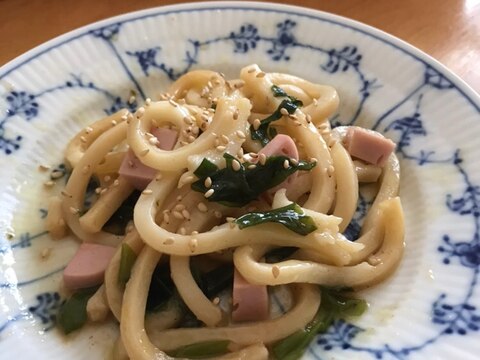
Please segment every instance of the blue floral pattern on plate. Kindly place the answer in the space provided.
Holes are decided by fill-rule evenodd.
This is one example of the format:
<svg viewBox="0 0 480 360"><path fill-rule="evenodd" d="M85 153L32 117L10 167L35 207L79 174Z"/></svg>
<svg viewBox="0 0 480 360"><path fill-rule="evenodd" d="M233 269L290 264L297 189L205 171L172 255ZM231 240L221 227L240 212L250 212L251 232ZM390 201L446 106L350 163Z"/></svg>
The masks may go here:
<svg viewBox="0 0 480 360"><path fill-rule="evenodd" d="M174 61L162 42L149 43L148 47L130 43L128 48L121 44L123 33L131 24L155 17L215 10L207 7L167 11L155 10L145 15L94 26L77 36L66 37L64 41L30 57L22 63L0 74L0 80L11 75L36 58L66 44L84 38L106 48L112 60L122 71L128 85L128 90L112 88L81 72L71 72L61 81L46 84L42 89L14 89L0 92L0 159L4 161L21 156L27 136L11 124L18 122L34 123L40 121L46 109L43 102L46 95L58 93L66 90L91 92L104 99L103 113L110 114L122 108L133 109L150 94L144 87L144 79L162 76L172 81L189 71L202 65L202 56L219 48L236 56L250 56L259 62L277 64L293 69L301 54L309 53L317 73L329 80L348 76L358 100L351 107L350 112L341 112L333 119L334 125L352 125L360 123L367 115L373 97L384 85L384 79L364 64L368 50L354 40L335 43L305 40L300 27L306 19L342 28L391 46L393 50L408 56L417 65L417 72L408 89L374 116L370 124L372 128L384 133L398 141L397 152L403 164L424 169L441 166L458 176L457 186L448 191L441 202L453 221L459 217L471 223L472 231L465 237L446 231L436 240L437 261L444 267L462 269L468 280L464 288L430 294L430 309L431 335L417 340L415 344L397 345L394 340L376 345L363 345L356 340L367 330L360 324L339 320L309 348L309 356L315 359L327 358L329 353L367 356L372 359L408 359L421 355L428 348L453 336L475 336L480 327L480 312L475 297L480 267L480 186L477 178L470 175L470 163L464 159L464 150L460 147L441 152L430 146L428 141L433 127L425 109L430 94L450 94L467 100L466 105L479 117L478 100L466 95L462 87L446 73L407 48L400 47L384 36L326 15L314 15L291 9L279 10L247 8L240 5L225 10L238 12L251 11L274 15L276 20L267 22L268 26L252 17L225 28L222 33L204 37L197 35L183 39L184 51L181 61ZM33 317L39 320L44 332L52 329L61 298L56 291L43 291L30 298L30 304L0 323L0 334L6 331L10 325ZM49 235L43 230L36 232L27 229L12 241L0 238L0 256L15 256L22 251L31 251L32 243L44 241ZM0 291L10 291L32 286L62 271L64 264L41 275L17 280L0 282ZM358 232L369 202L362 197L354 221L347 230L347 236L353 239ZM46 211L42 206L37 213L39 219L45 219Z"/></svg>

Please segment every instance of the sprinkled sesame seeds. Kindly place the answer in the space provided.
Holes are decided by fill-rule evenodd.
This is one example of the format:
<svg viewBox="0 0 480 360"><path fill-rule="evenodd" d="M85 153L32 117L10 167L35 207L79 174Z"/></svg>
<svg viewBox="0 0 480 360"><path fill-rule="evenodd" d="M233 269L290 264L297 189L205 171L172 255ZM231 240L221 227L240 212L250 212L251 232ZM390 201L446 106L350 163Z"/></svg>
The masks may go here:
<svg viewBox="0 0 480 360"><path fill-rule="evenodd" d="M315 162L315 163L319 161L315 158L313 157L311 157L310 160L310 162Z"/></svg>
<svg viewBox="0 0 480 360"><path fill-rule="evenodd" d="M109 182L111 180L111 176L107 175L105 177L104 175L104 180L105 182Z"/></svg>
<svg viewBox="0 0 480 360"><path fill-rule="evenodd" d="M44 182L44 184L43 184L46 188L50 188L54 186L55 184L55 182L51 180Z"/></svg>
<svg viewBox="0 0 480 360"><path fill-rule="evenodd" d="M183 220L184 218L184 217L180 211L173 211L172 213L173 217L179 220Z"/></svg>
<svg viewBox="0 0 480 360"><path fill-rule="evenodd" d="M184 218L188 220L190 219L190 213L187 209L183 209L181 213Z"/></svg>
<svg viewBox="0 0 480 360"><path fill-rule="evenodd" d="M288 116L289 114L288 110L284 108L281 108L280 111L281 114L285 116Z"/></svg>
<svg viewBox="0 0 480 360"><path fill-rule="evenodd" d="M141 108L138 108L135 114L136 118L139 119L143 116L145 112L145 108L143 107L139 107Z"/></svg>
<svg viewBox="0 0 480 360"><path fill-rule="evenodd" d="M278 278L278 277L280 273L280 268L279 270L278 266L273 266L272 269L272 273L274 277L274 278Z"/></svg>
<svg viewBox="0 0 480 360"><path fill-rule="evenodd" d="M192 125L193 123L193 122L190 116L185 116L183 119L184 122L188 125Z"/></svg>
<svg viewBox="0 0 480 360"><path fill-rule="evenodd" d="M48 247L46 248L45 248L41 251L40 256L42 260L44 260L48 258L49 258L50 255L52 251L52 248Z"/></svg>
<svg viewBox="0 0 480 360"><path fill-rule="evenodd" d="M236 220L235 219L234 217L226 217L226 219L225 220L230 223Z"/></svg>
<svg viewBox="0 0 480 360"><path fill-rule="evenodd" d="M180 227L178 231L178 233L182 235L186 235L186 231L185 227Z"/></svg>
<svg viewBox="0 0 480 360"><path fill-rule="evenodd" d="M192 253L195 252L196 249L198 245L198 240L195 238L194 238L189 241L189 247Z"/></svg>
<svg viewBox="0 0 480 360"><path fill-rule="evenodd" d="M65 174L65 173L61 171L56 170L54 171L50 174L51 179L54 180L58 179L64 176Z"/></svg>
<svg viewBox="0 0 480 360"><path fill-rule="evenodd" d="M72 198L72 195L65 190L63 190L62 189L61 194L66 197Z"/></svg>
<svg viewBox="0 0 480 360"><path fill-rule="evenodd" d="M192 135L189 135L187 139L188 142L191 143L195 141L196 137Z"/></svg>
<svg viewBox="0 0 480 360"><path fill-rule="evenodd" d="M169 223L170 219L170 216L168 212L164 212L163 217L163 219L165 223Z"/></svg>
<svg viewBox="0 0 480 360"><path fill-rule="evenodd" d="M209 177L207 177L204 182L205 187L210 188L212 185L212 179Z"/></svg>
<svg viewBox="0 0 480 360"><path fill-rule="evenodd" d="M147 155L150 150L148 148L143 150L139 153L140 156L144 156Z"/></svg>
<svg viewBox="0 0 480 360"><path fill-rule="evenodd" d="M150 106L152 101L151 98L147 98L145 101L145 106Z"/></svg>
<svg viewBox="0 0 480 360"><path fill-rule="evenodd" d="M178 105L174 100L170 98L168 101L170 105L172 105L174 107L178 107Z"/></svg>
<svg viewBox="0 0 480 360"><path fill-rule="evenodd" d="M266 74L265 72L260 72L256 74L256 77L259 78L263 78L267 75Z"/></svg>
<svg viewBox="0 0 480 360"><path fill-rule="evenodd" d="M96 195L97 194L101 194L99 193L103 190L102 189L101 187L97 187L95 190Z"/></svg>
<svg viewBox="0 0 480 360"><path fill-rule="evenodd" d="M119 185L119 180L117 179L115 179L113 183L113 187L115 187Z"/></svg>
<svg viewBox="0 0 480 360"><path fill-rule="evenodd" d="M239 111L240 110L236 109L233 114L233 120L237 120L239 116Z"/></svg>
<svg viewBox="0 0 480 360"><path fill-rule="evenodd" d="M79 213L79 209L74 207L70 207L69 209L70 213L74 214L75 215Z"/></svg>
<svg viewBox="0 0 480 360"><path fill-rule="evenodd" d="M256 165L255 164L251 164L246 167L251 170L251 169L255 169L256 167Z"/></svg>
<svg viewBox="0 0 480 360"><path fill-rule="evenodd" d="M105 194L108 190L108 188L104 188L100 191L100 195L101 195Z"/></svg>
<svg viewBox="0 0 480 360"><path fill-rule="evenodd" d="M185 209L185 205L183 204L177 204L176 206L175 204L174 210L181 212L181 211Z"/></svg>
<svg viewBox="0 0 480 360"><path fill-rule="evenodd" d="M93 128L89 126L88 125L85 129L85 133L87 134L91 134L89 133L93 132Z"/></svg>
<svg viewBox="0 0 480 360"><path fill-rule="evenodd" d="M229 143L229 139L224 133L223 135L222 133L221 138L222 141L225 145Z"/></svg>
<svg viewBox="0 0 480 360"><path fill-rule="evenodd" d="M258 118L253 121L253 126L254 130L259 130L257 129L261 126L261 122Z"/></svg>
<svg viewBox="0 0 480 360"><path fill-rule="evenodd" d="M155 180L158 181L162 179L163 175L160 173L156 175Z"/></svg>
<svg viewBox="0 0 480 360"><path fill-rule="evenodd" d="M296 120L295 120L292 122L296 125L294 126L301 126L302 125L300 121Z"/></svg>
<svg viewBox="0 0 480 360"><path fill-rule="evenodd" d="M306 121L309 123L311 123L312 119L312 116L310 114L306 114Z"/></svg>
<svg viewBox="0 0 480 360"><path fill-rule="evenodd" d="M234 171L239 171L241 169L241 165L239 161L237 160L233 160L232 163L232 167Z"/></svg>
<svg viewBox="0 0 480 360"><path fill-rule="evenodd" d="M220 152L224 152L226 148L226 146L218 146L217 145L216 150Z"/></svg>
<svg viewBox="0 0 480 360"><path fill-rule="evenodd" d="M80 136L80 140L82 143L86 143L87 142L87 138L84 136Z"/></svg>
<svg viewBox="0 0 480 360"><path fill-rule="evenodd" d="M240 81L239 81L234 84L234 88L237 89L238 89L242 88L245 84L246 83L242 80Z"/></svg>
<svg viewBox="0 0 480 360"><path fill-rule="evenodd" d="M116 126L117 125L117 121L115 120L111 120L111 124L112 126Z"/></svg>
<svg viewBox="0 0 480 360"><path fill-rule="evenodd" d="M146 189L142 191L142 194L145 195L150 195L154 192L150 189Z"/></svg>
<svg viewBox="0 0 480 360"><path fill-rule="evenodd" d="M38 170L43 172L48 171L51 167L52 166L48 165L41 164L38 166Z"/></svg>
<svg viewBox="0 0 480 360"><path fill-rule="evenodd" d="M258 160L261 165L265 165L266 161L266 155L263 153L261 153L260 155L259 153Z"/></svg>
<svg viewBox="0 0 480 360"><path fill-rule="evenodd" d="M288 160L286 158L283 163L283 167L286 169L288 169L290 166L290 164Z"/></svg>
<svg viewBox="0 0 480 360"><path fill-rule="evenodd" d="M299 165L298 164L298 160L294 158L291 158L290 161L291 164L295 166Z"/></svg>
<svg viewBox="0 0 480 360"><path fill-rule="evenodd" d="M168 238L162 243L165 245L170 245L174 243L174 242L173 238Z"/></svg>
<svg viewBox="0 0 480 360"><path fill-rule="evenodd" d="M335 170L333 166L331 164L327 169L327 174L328 176L332 176L333 175Z"/></svg>
<svg viewBox="0 0 480 360"><path fill-rule="evenodd" d="M246 138L246 136L244 132L240 130L238 130L237 129L236 134L239 138L244 139Z"/></svg>
<svg viewBox="0 0 480 360"><path fill-rule="evenodd" d="M254 68L250 68L247 72L247 73L251 73L256 72L256 69Z"/></svg>
<svg viewBox="0 0 480 360"><path fill-rule="evenodd" d="M149 140L148 140L151 145L157 145L159 142L157 138L155 137L150 137Z"/></svg>
<svg viewBox="0 0 480 360"><path fill-rule="evenodd" d="M214 212L214 216L219 219L222 218L222 213L220 211L216 210Z"/></svg>
<svg viewBox="0 0 480 360"><path fill-rule="evenodd" d="M199 211L204 213L208 211L208 208L205 203L201 202L197 204L197 207Z"/></svg>
<svg viewBox="0 0 480 360"><path fill-rule="evenodd" d="M177 201L181 201L183 199L182 195L178 195L176 198Z"/></svg>
<svg viewBox="0 0 480 360"><path fill-rule="evenodd" d="M211 197L214 193L214 189L209 189L209 190L205 192L204 196L206 197L204 198L208 198Z"/></svg>
<svg viewBox="0 0 480 360"><path fill-rule="evenodd" d="M219 297L215 297L212 302L214 305L218 305L220 303L220 299Z"/></svg>
<svg viewBox="0 0 480 360"><path fill-rule="evenodd" d="M318 100L315 98L314 97L312 101L315 107L316 106L318 105Z"/></svg>

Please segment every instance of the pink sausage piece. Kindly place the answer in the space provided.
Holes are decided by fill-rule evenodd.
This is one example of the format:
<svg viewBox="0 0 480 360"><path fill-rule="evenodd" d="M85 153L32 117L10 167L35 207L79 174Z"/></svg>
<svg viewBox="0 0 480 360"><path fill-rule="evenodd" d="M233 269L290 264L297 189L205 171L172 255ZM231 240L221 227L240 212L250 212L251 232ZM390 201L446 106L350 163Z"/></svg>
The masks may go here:
<svg viewBox="0 0 480 360"><path fill-rule="evenodd" d="M116 250L114 247L107 246L91 243L82 243L74 256L68 264L63 273L63 278L65 286L70 289L78 289L91 287L103 283L105 271Z"/></svg>
<svg viewBox="0 0 480 360"><path fill-rule="evenodd" d="M386 163L390 155L394 150L396 146L394 142L378 133L367 129L352 126L347 131L344 142L347 150L351 156L377 166L384 166Z"/></svg>
<svg viewBox="0 0 480 360"><path fill-rule="evenodd" d="M264 154L268 157L269 156L277 156L281 155L298 160L299 158L298 150L295 143L291 137L287 135L282 134L278 134L263 148L257 154ZM289 186L291 186L297 176L297 171L291 175L282 183L267 191L267 198L271 201L275 192L282 188L286 188L288 193Z"/></svg>
<svg viewBox="0 0 480 360"><path fill-rule="evenodd" d="M269 302L267 290L267 285L254 285L247 282L239 272L235 269L233 284L233 305L232 318L234 322L255 321L264 320L269 318Z"/></svg>
<svg viewBox="0 0 480 360"><path fill-rule="evenodd" d="M125 177L137 190L144 190L153 179L157 172L157 170L143 164L134 153L131 149L129 149L121 164L119 171L119 175ZM176 143L178 134L177 131L165 128L154 128L150 131L160 142L156 145L163 150L172 150Z"/></svg>

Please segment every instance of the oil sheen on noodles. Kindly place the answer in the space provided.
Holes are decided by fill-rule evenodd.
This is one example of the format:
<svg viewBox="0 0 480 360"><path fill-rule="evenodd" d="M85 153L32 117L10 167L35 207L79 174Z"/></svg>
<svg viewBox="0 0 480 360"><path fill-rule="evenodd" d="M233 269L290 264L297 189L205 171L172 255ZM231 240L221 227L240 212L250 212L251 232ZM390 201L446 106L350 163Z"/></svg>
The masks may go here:
<svg viewBox="0 0 480 360"><path fill-rule="evenodd" d="M289 74L265 73L255 64L241 69L238 79L226 80L223 74L207 70L194 70L182 76L154 101L149 99L133 113L124 110L88 125L70 141L64 157L73 172L61 193L52 199L46 225L53 237L63 237L68 229L83 243L95 243L112 250L97 291L89 300L87 308L89 321L103 321L110 312L119 324L120 334L112 352L117 359L171 359L176 350L188 345L221 340L228 341L228 352L208 358L223 359L267 359L272 356L272 345L303 328L313 319L321 304L321 287L346 287L354 289L375 286L393 273L403 255L404 221L399 196L399 164L394 152L374 154L376 142L388 145L389 140L374 132L352 127L331 128L329 120L339 105L338 93L330 86L316 84ZM192 269L194 264L205 272L228 263L234 267L234 293L238 276L242 278L246 289L282 288L289 304L283 313L268 313L267 317L242 319L233 315L239 306L230 286L214 297L205 293ZM211 173L230 167L230 174L245 174L254 168L271 166L270 158L284 156L283 170L301 164L309 168L299 169L245 203L241 199L213 201L221 190L216 182L219 175L203 176L197 170L207 163ZM279 211L294 204L297 212L310 221L311 230L301 233L272 220L244 227L237 221L241 216ZM146 312L153 273L159 268L168 269L175 294L159 311ZM373 201L358 237L352 241L344 236L359 204L359 190L362 186L369 189ZM113 234L104 226L134 191L140 190L132 216L124 232ZM127 282L119 282L119 272L124 265L122 245L137 255ZM266 256L279 248L293 248L288 255L275 261L266 261ZM98 183L92 206L83 208L92 178ZM186 308L200 325L194 327L182 325ZM354 147L356 131L366 144L367 154ZM73 292L85 285L81 282L71 286ZM258 185L271 179L253 179ZM254 309L263 306L250 299ZM196 190L194 185L199 179L203 181Z"/></svg>

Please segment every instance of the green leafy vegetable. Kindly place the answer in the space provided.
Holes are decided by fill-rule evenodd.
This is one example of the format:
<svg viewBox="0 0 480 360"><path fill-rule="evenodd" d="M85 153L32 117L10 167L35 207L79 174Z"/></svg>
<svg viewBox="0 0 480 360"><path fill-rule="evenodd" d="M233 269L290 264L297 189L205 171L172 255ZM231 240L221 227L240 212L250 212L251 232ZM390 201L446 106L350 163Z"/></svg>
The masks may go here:
<svg viewBox="0 0 480 360"><path fill-rule="evenodd" d="M175 357L182 358L186 358L199 359L222 355L228 352L228 346L230 342L229 340L211 340L213 341L208 341L196 343L184 346L174 351L170 352L170 355Z"/></svg>
<svg viewBox="0 0 480 360"><path fill-rule="evenodd" d="M272 222L281 224L291 230L301 235L306 235L317 229L313 220L310 216L305 215L301 207L297 203L292 203L286 206L272 210L263 212L253 212L247 213L239 217L234 222L238 224L240 229L265 223Z"/></svg>
<svg viewBox="0 0 480 360"><path fill-rule="evenodd" d="M326 332L335 319L343 318L351 316L361 316L368 306L364 300L349 298L336 291L329 289L322 289L322 296L321 305L313 320L303 329L294 333L274 344L272 348L272 352L277 360L295 360L301 358L307 347L317 334Z"/></svg>
<svg viewBox="0 0 480 360"><path fill-rule="evenodd" d="M131 274L131 270L136 260L137 255L131 248L128 244L124 243L122 244L120 262L118 276L118 280L120 284L126 284L129 279Z"/></svg>
<svg viewBox="0 0 480 360"><path fill-rule="evenodd" d="M298 248L296 247L279 247L271 250L265 254L265 262L268 263L274 263L279 262L287 258L295 252Z"/></svg>
<svg viewBox="0 0 480 360"><path fill-rule="evenodd" d="M173 296L175 291L175 287L170 275L170 269L168 265L164 264L160 264L155 268L150 285L148 294L147 299L147 303L146 307L147 311L152 312L158 311L163 308L169 299Z"/></svg>
<svg viewBox="0 0 480 360"><path fill-rule="evenodd" d="M201 275L201 289L209 299L215 296L221 291L229 286L233 285L233 274L234 270L232 264L225 264L214 269L208 272Z"/></svg>
<svg viewBox="0 0 480 360"><path fill-rule="evenodd" d="M257 130L252 126L250 127L251 137L254 140L259 140L264 147L271 139L269 131L269 126L271 122L281 119L283 115L282 116L281 110L284 109L290 114L292 114L296 111L298 107L302 106L302 102L298 100L289 97L283 100L276 110L271 115L264 119L260 121L260 125Z"/></svg>
<svg viewBox="0 0 480 360"><path fill-rule="evenodd" d="M134 207L141 193L140 191L134 191L122 204L115 212L106 223L103 228L104 231L112 233L116 235L125 235L125 229L129 221L133 220L133 215Z"/></svg>
<svg viewBox="0 0 480 360"><path fill-rule="evenodd" d="M274 95L274 97L287 97L288 95L283 89L276 85L272 85L271 89Z"/></svg>
<svg viewBox="0 0 480 360"><path fill-rule="evenodd" d="M264 165L258 164L253 168L249 168L250 163L242 164L237 172L232 168L232 163L235 158L226 152L223 156L226 160L226 168L219 169L205 158L195 172L202 175L199 179L190 186L193 190L204 193L211 188L215 192L207 200L212 201L219 202L227 206L234 206L239 207L245 205L254 200L263 192L281 183L290 175L299 170L310 170L317 164L313 162L300 161L295 165L289 162L289 166L285 168L283 163L290 158L283 156L274 156L268 157ZM212 184L210 188L205 187L205 180L208 176L212 179Z"/></svg>
<svg viewBox="0 0 480 360"><path fill-rule="evenodd" d="M97 288L89 288L75 293L61 305L57 317L57 323L66 335L82 327L86 323L87 319L87 314L86 309L88 301L95 292Z"/></svg>

